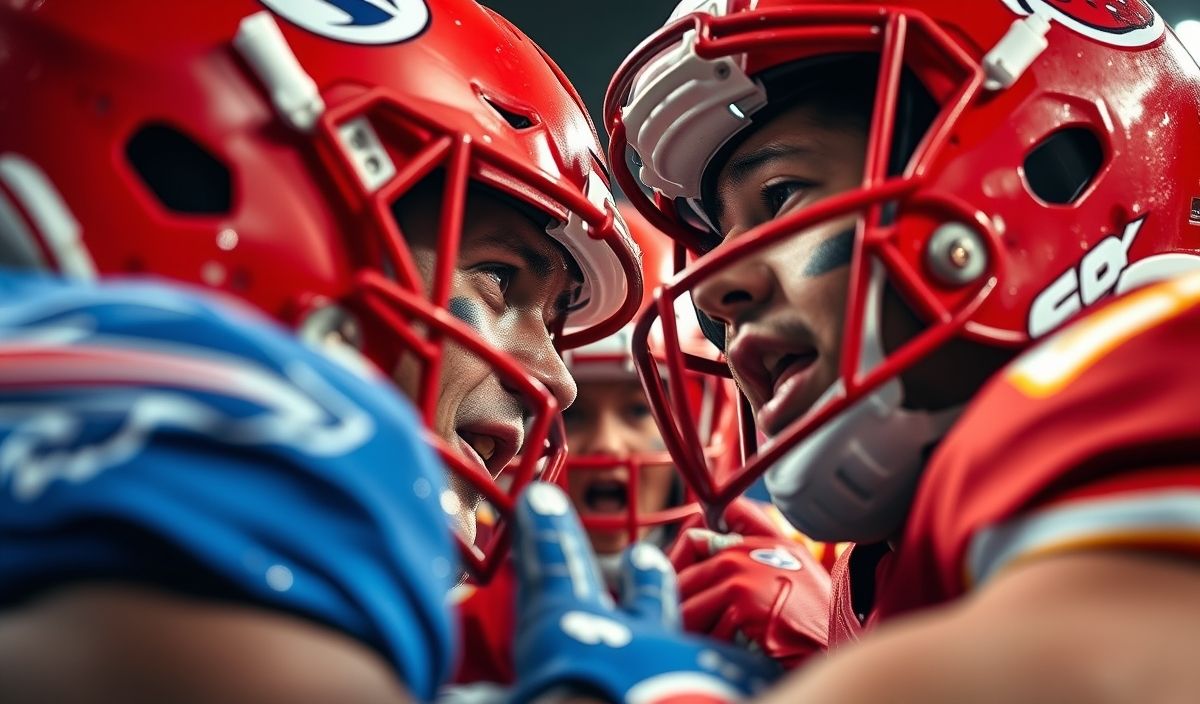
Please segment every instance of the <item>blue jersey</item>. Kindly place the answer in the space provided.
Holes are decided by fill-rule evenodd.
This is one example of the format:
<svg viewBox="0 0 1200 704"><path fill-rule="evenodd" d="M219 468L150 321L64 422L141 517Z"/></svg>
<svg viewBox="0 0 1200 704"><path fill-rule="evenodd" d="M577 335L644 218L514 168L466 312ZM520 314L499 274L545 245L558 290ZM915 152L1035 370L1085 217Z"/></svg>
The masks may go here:
<svg viewBox="0 0 1200 704"><path fill-rule="evenodd" d="M429 699L448 672L455 630L445 598L459 570L450 521L438 503L445 484L443 467L423 439L424 430L411 408L381 377L367 378L313 351L259 315L175 288L153 283L79 284L0 271L0 609L71 580L121 580L286 612L336 628L383 653L413 693Z"/></svg>

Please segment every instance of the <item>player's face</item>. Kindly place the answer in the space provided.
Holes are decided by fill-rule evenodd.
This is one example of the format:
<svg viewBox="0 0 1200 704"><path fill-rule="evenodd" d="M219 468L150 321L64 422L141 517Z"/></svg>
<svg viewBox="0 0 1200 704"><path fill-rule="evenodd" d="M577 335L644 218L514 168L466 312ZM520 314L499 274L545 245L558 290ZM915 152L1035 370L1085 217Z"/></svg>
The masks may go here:
<svg viewBox="0 0 1200 704"><path fill-rule="evenodd" d="M463 234L449 301L449 311L493 347L512 356L553 393L561 408L571 405L577 390L552 342L550 328L560 317L581 281L574 263L544 229L511 205L488 194L471 191L463 225ZM523 447L527 411L518 393L505 385L487 361L451 343L444 352L434 431L464 458L495 476ZM432 280L440 205L435 200L406 207L398 218L413 251L415 263L426 281ZM462 537L474 540L477 495L466 483L451 476L452 493L443 498L443 506L456 515ZM421 379L421 370L412 358L403 361L394 375L400 387L413 397Z"/></svg>
<svg viewBox="0 0 1200 704"><path fill-rule="evenodd" d="M636 379L613 382L585 382L580 384L577 402L563 414L571 456L626 458L639 454L663 451L664 447L640 384ZM568 493L577 508L585 514L624 516L627 508L630 477L628 466L616 466L610 469L580 469L567 473ZM674 479L674 468L667 464L646 463L641 467L636 493L639 512L657 511L667 507ZM628 545L630 536L626 530L588 532L595 550L603 555L618 552Z"/></svg>
<svg viewBox="0 0 1200 704"><path fill-rule="evenodd" d="M708 315L726 326L727 356L736 381L751 402L759 429L769 436L777 433L809 409L823 392L837 380L850 259L854 246L854 216L810 229L736 263L699 285L693 292L695 303ZM741 144L720 167L714 189L714 212L726 244L752 228L795 209L861 185L867 135L854 127L836 127L819 118L812 108L803 105L780 114Z"/></svg>

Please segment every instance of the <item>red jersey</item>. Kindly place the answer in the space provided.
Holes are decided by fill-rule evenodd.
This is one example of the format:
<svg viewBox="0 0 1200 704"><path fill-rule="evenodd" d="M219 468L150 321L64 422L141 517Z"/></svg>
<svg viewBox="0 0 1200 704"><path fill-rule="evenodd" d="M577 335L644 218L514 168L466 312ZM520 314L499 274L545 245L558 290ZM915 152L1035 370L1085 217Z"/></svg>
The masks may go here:
<svg viewBox="0 0 1200 704"><path fill-rule="evenodd" d="M896 551L861 545L845 553L835 567L830 632L831 646L856 638L864 624L956 599L1008 567L1028 558L1061 552L1114 547L1200 555L1200 293L1200 275L1163 282L1128 294L1084 317L1022 355L984 387L929 460Z"/></svg>
<svg viewBox="0 0 1200 704"><path fill-rule="evenodd" d="M516 611L516 574L511 560L506 560L488 584L482 587L463 585L456 592L462 647L461 660L453 682L460 684L490 682L508 685L514 681L513 643Z"/></svg>

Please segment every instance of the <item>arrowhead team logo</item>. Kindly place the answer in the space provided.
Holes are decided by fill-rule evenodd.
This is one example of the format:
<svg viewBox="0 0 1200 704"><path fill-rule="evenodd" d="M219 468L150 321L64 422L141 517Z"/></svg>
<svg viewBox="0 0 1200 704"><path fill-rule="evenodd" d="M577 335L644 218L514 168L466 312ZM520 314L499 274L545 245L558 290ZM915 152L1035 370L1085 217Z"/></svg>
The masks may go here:
<svg viewBox="0 0 1200 704"><path fill-rule="evenodd" d="M1147 46L1163 36L1166 25L1146 0L1001 0L1007 7L1017 14L1024 16L1036 13L1053 20L1080 34L1109 45L1130 48Z"/></svg>
<svg viewBox="0 0 1200 704"><path fill-rule="evenodd" d="M428 24L430 17L429 9L424 0L259 0L268 8L291 23L321 36L348 43L367 45L387 45L409 40L420 34Z"/></svg>

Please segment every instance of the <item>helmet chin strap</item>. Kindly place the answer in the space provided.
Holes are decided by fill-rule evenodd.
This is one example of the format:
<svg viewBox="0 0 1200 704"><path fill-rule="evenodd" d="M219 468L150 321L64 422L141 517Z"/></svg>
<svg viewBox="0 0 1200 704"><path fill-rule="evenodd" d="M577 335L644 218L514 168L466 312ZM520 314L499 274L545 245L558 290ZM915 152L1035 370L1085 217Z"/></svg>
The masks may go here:
<svg viewBox="0 0 1200 704"><path fill-rule="evenodd" d="M910 499L924 466L927 448L941 439L961 414L963 406L933 412L902 409L903 391L900 379L895 377L847 408L794 447L766 472L765 483L774 504L796 528L815 540L831 542L851 541L865 543L885 541L898 534L908 513ZM859 368L866 372L883 362L884 357L880 329L880 312L885 278L882 265L876 262L873 266L864 323L863 348ZM845 393L841 380L825 391L810 413Z"/></svg>

